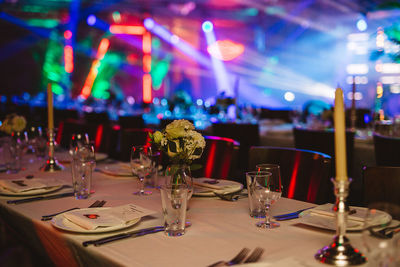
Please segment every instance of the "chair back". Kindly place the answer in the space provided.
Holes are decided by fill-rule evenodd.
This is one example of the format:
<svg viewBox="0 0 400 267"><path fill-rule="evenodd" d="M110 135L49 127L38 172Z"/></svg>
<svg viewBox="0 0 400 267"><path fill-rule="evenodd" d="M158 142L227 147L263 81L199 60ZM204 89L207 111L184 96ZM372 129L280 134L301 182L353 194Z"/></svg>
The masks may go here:
<svg viewBox="0 0 400 267"><path fill-rule="evenodd" d="M400 137L392 137L384 136L376 133L375 132L373 136L375 153L376 165L381 166L395 166L400 167Z"/></svg>
<svg viewBox="0 0 400 267"><path fill-rule="evenodd" d="M315 151L323 153L328 155L332 157L332 162L333 172L335 173L334 163L335 153L335 149L334 130L314 130L296 127L293 128L295 148L298 149L303 149ZM352 177L353 160L354 148L354 132L350 131L346 131L346 149L348 176Z"/></svg>
<svg viewBox="0 0 400 267"><path fill-rule="evenodd" d="M289 148L257 146L252 146L249 152L249 168L254 171L257 164L267 163L280 165L283 190L282 196L312 203L321 204L329 202L333 200L333 186L330 180L331 176L331 157L325 154L313 151Z"/></svg>
<svg viewBox="0 0 400 267"><path fill-rule="evenodd" d="M110 120L107 112L84 112L83 116L85 121L88 123L92 123L103 124L110 122L108 121Z"/></svg>
<svg viewBox="0 0 400 267"><path fill-rule="evenodd" d="M384 202L393 203L400 206L400 196L399 192L400 184L400 167L380 166L376 166L372 167L363 167L363 181L364 197L364 201L366 205L378 202Z"/></svg>
<svg viewBox="0 0 400 267"><path fill-rule="evenodd" d="M238 151L239 147L239 143L232 139L214 136L204 136L206 142L206 146L200 159L194 161L193 164L201 164L201 169L192 171L192 175L195 177L205 177L219 179L227 179L231 173L231 167L236 165L237 161Z"/></svg>
<svg viewBox="0 0 400 267"><path fill-rule="evenodd" d="M73 134L82 134L87 133L90 140L94 141L95 149L97 152L101 146L101 144L104 140L103 132L105 126L102 124L85 123L81 121L70 119L60 122L58 126L58 131L56 137L56 141L61 147L68 148L70 144L71 138Z"/></svg>
<svg viewBox="0 0 400 267"><path fill-rule="evenodd" d="M212 126L212 132L214 136L229 138L235 140L240 143L238 164L238 169L244 172L248 167L248 158L249 148L252 146L256 146L260 145L260 141L259 124L229 123L213 123Z"/></svg>
<svg viewBox="0 0 400 267"><path fill-rule="evenodd" d="M117 144L116 144L115 148L110 148L115 151L110 151L109 157L126 162L130 160L131 148L135 145L150 145L150 138L149 133L153 133L153 130L145 128L140 129L130 128L128 129L120 129L117 140L118 140Z"/></svg>
<svg viewBox="0 0 400 267"><path fill-rule="evenodd" d="M119 116L118 119L118 125L120 125L120 127L124 129L127 128L137 128L135 129L141 128L145 128L145 123L143 118L141 114L140 115L124 116Z"/></svg>

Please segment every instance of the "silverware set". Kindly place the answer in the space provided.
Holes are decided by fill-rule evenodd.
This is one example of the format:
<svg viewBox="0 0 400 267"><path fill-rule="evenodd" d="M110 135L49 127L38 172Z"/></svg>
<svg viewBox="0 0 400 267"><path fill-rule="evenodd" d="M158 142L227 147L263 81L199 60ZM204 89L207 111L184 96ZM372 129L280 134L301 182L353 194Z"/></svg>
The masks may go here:
<svg viewBox="0 0 400 267"><path fill-rule="evenodd" d="M46 221L51 220L54 216L73 210L80 209L79 207L75 207L70 209L65 210L55 213L47 215L43 215L41 219L42 221ZM101 201L97 200L94 203L89 206L89 208L103 207L105 205L106 201L104 200Z"/></svg>
<svg viewBox="0 0 400 267"><path fill-rule="evenodd" d="M233 258L231 260L225 261L219 261L212 264L207 267L229 266L236 265L242 263L253 263L258 261L261 257L264 252L264 249L259 247L255 248L251 254L246 258L250 251L251 250L245 247Z"/></svg>
<svg viewBox="0 0 400 267"><path fill-rule="evenodd" d="M371 235L376 237L384 239L388 239L392 238L394 234L400 232L400 224L397 224L399 225L384 228L380 230L376 231L371 228L368 229Z"/></svg>

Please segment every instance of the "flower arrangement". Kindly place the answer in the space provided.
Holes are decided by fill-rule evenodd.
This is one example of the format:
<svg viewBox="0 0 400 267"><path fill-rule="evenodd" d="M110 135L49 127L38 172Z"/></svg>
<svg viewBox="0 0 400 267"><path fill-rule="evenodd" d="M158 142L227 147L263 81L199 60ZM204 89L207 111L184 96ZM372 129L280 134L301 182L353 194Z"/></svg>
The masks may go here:
<svg viewBox="0 0 400 267"><path fill-rule="evenodd" d="M206 143L204 138L201 134L196 131L194 126L191 122L181 119L183 120L175 120L166 126L166 128L162 131L157 131L151 135L152 142L156 145L162 150L166 152L172 163L177 164L191 164L193 160L200 158L203 152Z"/></svg>
<svg viewBox="0 0 400 267"><path fill-rule="evenodd" d="M0 131L2 131L8 134L10 134L13 132L19 132L25 129L27 123L25 118L22 116L21 116L14 113L7 115L6 117L0 126Z"/></svg>

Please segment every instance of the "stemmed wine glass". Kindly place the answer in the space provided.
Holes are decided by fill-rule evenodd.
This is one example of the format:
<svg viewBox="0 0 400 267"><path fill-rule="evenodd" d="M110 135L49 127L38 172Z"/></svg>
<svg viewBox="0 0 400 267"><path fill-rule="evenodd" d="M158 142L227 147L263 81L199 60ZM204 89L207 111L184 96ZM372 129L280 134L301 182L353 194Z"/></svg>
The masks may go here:
<svg viewBox="0 0 400 267"><path fill-rule="evenodd" d="M366 209L362 237L362 251L367 258L368 266L383 266L391 267L400 266L400 237L397 233L400 228L400 206L393 203L383 202L373 202L375 203L370 203Z"/></svg>
<svg viewBox="0 0 400 267"><path fill-rule="evenodd" d="M262 171L258 171L256 176L254 177L254 181L251 186L253 187L252 189L256 197L261 203L265 209L265 221L261 220L255 225L258 227L268 229L279 227L279 223L271 221L270 214L270 206L274 203L281 197L282 191L282 187L280 175L274 175L273 173L269 172Z"/></svg>
<svg viewBox="0 0 400 267"><path fill-rule="evenodd" d="M132 172L134 175L138 176L140 183L140 190L133 193L136 195L140 195L140 196L153 194L151 193L153 192L144 190L144 180L147 175L151 174L153 168L153 164L151 156L152 156L152 150L150 146L133 146L131 150L131 154L130 161Z"/></svg>

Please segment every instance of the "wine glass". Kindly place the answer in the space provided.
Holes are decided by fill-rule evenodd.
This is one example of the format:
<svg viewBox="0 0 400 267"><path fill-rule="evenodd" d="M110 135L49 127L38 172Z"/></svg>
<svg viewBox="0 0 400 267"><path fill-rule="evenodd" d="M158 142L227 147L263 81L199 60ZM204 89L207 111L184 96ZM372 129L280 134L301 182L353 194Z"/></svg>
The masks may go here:
<svg viewBox="0 0 400 267"><path fill-rule="evenodd" d="M382 266L389 267L400 266L400 235L395 233L400 230L400 206L392 203L382 202L376 202L368 205L365 216L362 237L362 252L366 255L368 264L366 266Z"/></svg>
<svg viewBox="0 0 400 267"><path fill-rule="evenodd" d="M280 176L270 172L258 171L251 186L255 196L260 202L263 206L265 210L265 221L261 220L255 225L258 227L268 229L279 227L279 223L271 221L270 214L270 206L274 203L281 197L282 191L281 179Z"/></svg>
<svg viewBox="0 0 400 267"><path fill-rule="evenodd" d="M131 165L132 173L138 177L140 182L140 190L134 193L136 195L143 196L152 194L152 191L144 191L144 180L146 176L150 175L153 169L153 165L151 157L152 153L152 150L150 146L133 146L131 150L130 165Z"/></svg>

